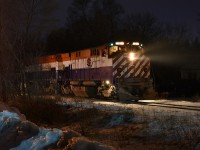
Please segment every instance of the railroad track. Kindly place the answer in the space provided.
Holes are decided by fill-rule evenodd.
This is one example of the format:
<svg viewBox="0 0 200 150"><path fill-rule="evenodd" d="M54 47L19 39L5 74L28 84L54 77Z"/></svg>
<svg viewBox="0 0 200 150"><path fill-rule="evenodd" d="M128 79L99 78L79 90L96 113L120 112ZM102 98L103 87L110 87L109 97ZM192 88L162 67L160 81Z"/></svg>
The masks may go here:
<svg viewBox="0 0 200 150"><path fill-rule="evenodd" d="M132 102L135 104L145 105L150 106L164 107L169 108L183 109L188 110L200 111L200 107L198 106L185 105L173 104L162 103L152 102L142 102L138 101L140 102Z"/></svg>
<svg viewBox="0 0 200 150"><path fill-rule="evenodd" d="M147 102L137 101L139 102L132 101L128 101L130 102L125 102L123 103L130 104L135 104L142 105L160 107L171 108L180 109L191 110L196 111L200 111L200 106L183 105L179 104L173 104L154 102ZM115 100L108 100L112 102L118 102ZM106 100L101 100L104 101Z"/></svg>

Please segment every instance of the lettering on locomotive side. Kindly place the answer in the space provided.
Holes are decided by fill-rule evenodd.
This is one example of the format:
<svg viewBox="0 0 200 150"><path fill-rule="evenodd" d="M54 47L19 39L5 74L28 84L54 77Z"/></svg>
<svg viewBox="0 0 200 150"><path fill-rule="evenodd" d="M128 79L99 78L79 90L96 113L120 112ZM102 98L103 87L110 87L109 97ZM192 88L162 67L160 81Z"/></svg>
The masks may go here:
<svg viewBox="0 0 200 150"><path fill-rule="evenodd" d="M90 67L92 66L92 63L91 58L88 58L87 61L87 66Z"/></svg>

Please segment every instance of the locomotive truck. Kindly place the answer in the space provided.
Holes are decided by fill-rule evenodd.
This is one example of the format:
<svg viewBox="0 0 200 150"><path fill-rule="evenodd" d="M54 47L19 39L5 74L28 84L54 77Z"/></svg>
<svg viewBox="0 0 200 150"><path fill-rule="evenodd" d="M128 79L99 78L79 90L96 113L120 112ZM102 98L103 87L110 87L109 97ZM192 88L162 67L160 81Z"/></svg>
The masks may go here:
<svg viewBox="0 0 200 150"><path fill-rule="evenodd" d="M92 97L109 98L113 98L121 100L137 100L141 98L145 98L153 88L150 73L150 61L149 57L145 56L144 50L142 44L138 42L125 42L121 41L102 45L95 47L64 53L55 54L55 55L42 56L35 59L35 63L27 67L27 74L29 82L33 85L38 88L35 84L39 85L43 87L44 91L48 92L57 93L59 92L63 94L68 95L72 94L76 96L83 97Z"/></svg>

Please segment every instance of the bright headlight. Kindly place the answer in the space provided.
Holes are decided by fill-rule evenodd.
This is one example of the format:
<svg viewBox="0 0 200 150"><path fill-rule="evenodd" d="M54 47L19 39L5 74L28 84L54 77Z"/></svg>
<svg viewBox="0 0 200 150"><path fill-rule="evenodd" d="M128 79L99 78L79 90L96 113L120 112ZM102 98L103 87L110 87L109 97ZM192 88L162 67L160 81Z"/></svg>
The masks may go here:
<svg viewBox="0 0 200 150"><path fill-rule="evenodd" d="M110 82L109 80L106 80L106 83L107 85L111 83Z"/></svg>
<svg viewBox="0 0 200 150"><path fill-rule="evenodd" d="M132 61L135 59L135 53L131 52L129 54L129 60Z"/></svg>
<svg viewBox="0 0 200 150"><path fill-rule="evenodd" d="M133 42L132 45L137 45L137 46L141 44L138 42Z"/></svg>

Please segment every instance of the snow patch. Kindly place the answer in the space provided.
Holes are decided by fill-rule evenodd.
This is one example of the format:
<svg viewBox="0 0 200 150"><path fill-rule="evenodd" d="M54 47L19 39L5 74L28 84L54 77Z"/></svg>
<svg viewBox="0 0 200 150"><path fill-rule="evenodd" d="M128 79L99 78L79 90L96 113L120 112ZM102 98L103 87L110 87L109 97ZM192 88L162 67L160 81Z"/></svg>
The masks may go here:
<svg viewBox="0 0 200 150"><path fill-rule="evenodd" d="M58 129L53 129L53 130L42 128L40 128L40 130L38 134L38 135L35 136L22 142L19 146L16 147L11 149L12 150L27 150L25 149L32 150L38 150L43 148L51 144L53 144L57 142L60 138L62 135L62 131Z"/></svg>
<svg viewBox="0 0 200 150"><path fill-rule="evenodd" d="M109 127L110 127L122 124L124 123L124 115L115 115L113 116L112 117L110 123L106 126Z"/></svg>
<svg viewBox="0 0 200 150"><path fill-rule="evenodd" d="M12 118L19 119L19 118L18 114L10 112L6 110L2 111L4 112L0 112L0 119L4 118L5 117Z"/></svg>
<svg viewBox="0 0 200 150"><path fill-rule="evenodd" d="M129 123L134 121L134 116L129 115L117 114L115 115L113 115L111 119L111 120L106 127L111 127L124 124Z"/></svg>
<svg viewBox="0 0 200 150"><path fill-rule="evenodd" d="M0 112L0 132L1 132L6 128L20 122L20 118L19 118L18 114L10 112L6 110L2 111L4 112Z"/></svg>
<svg viewBox="0 0 200 150"><path fill-rule="evenodd" d="M58 129L52 129L39 128L39 133L35 136L32 137L26 140L22 141L20 145L16 147L11 149L12 150L38 150L43 148L58 141L62 135L62 131ZM0 132L2 132L8 128L14 126L19 123L21 122L21 120L18 114L5 110L2 112L0 112Z"/></svg>

